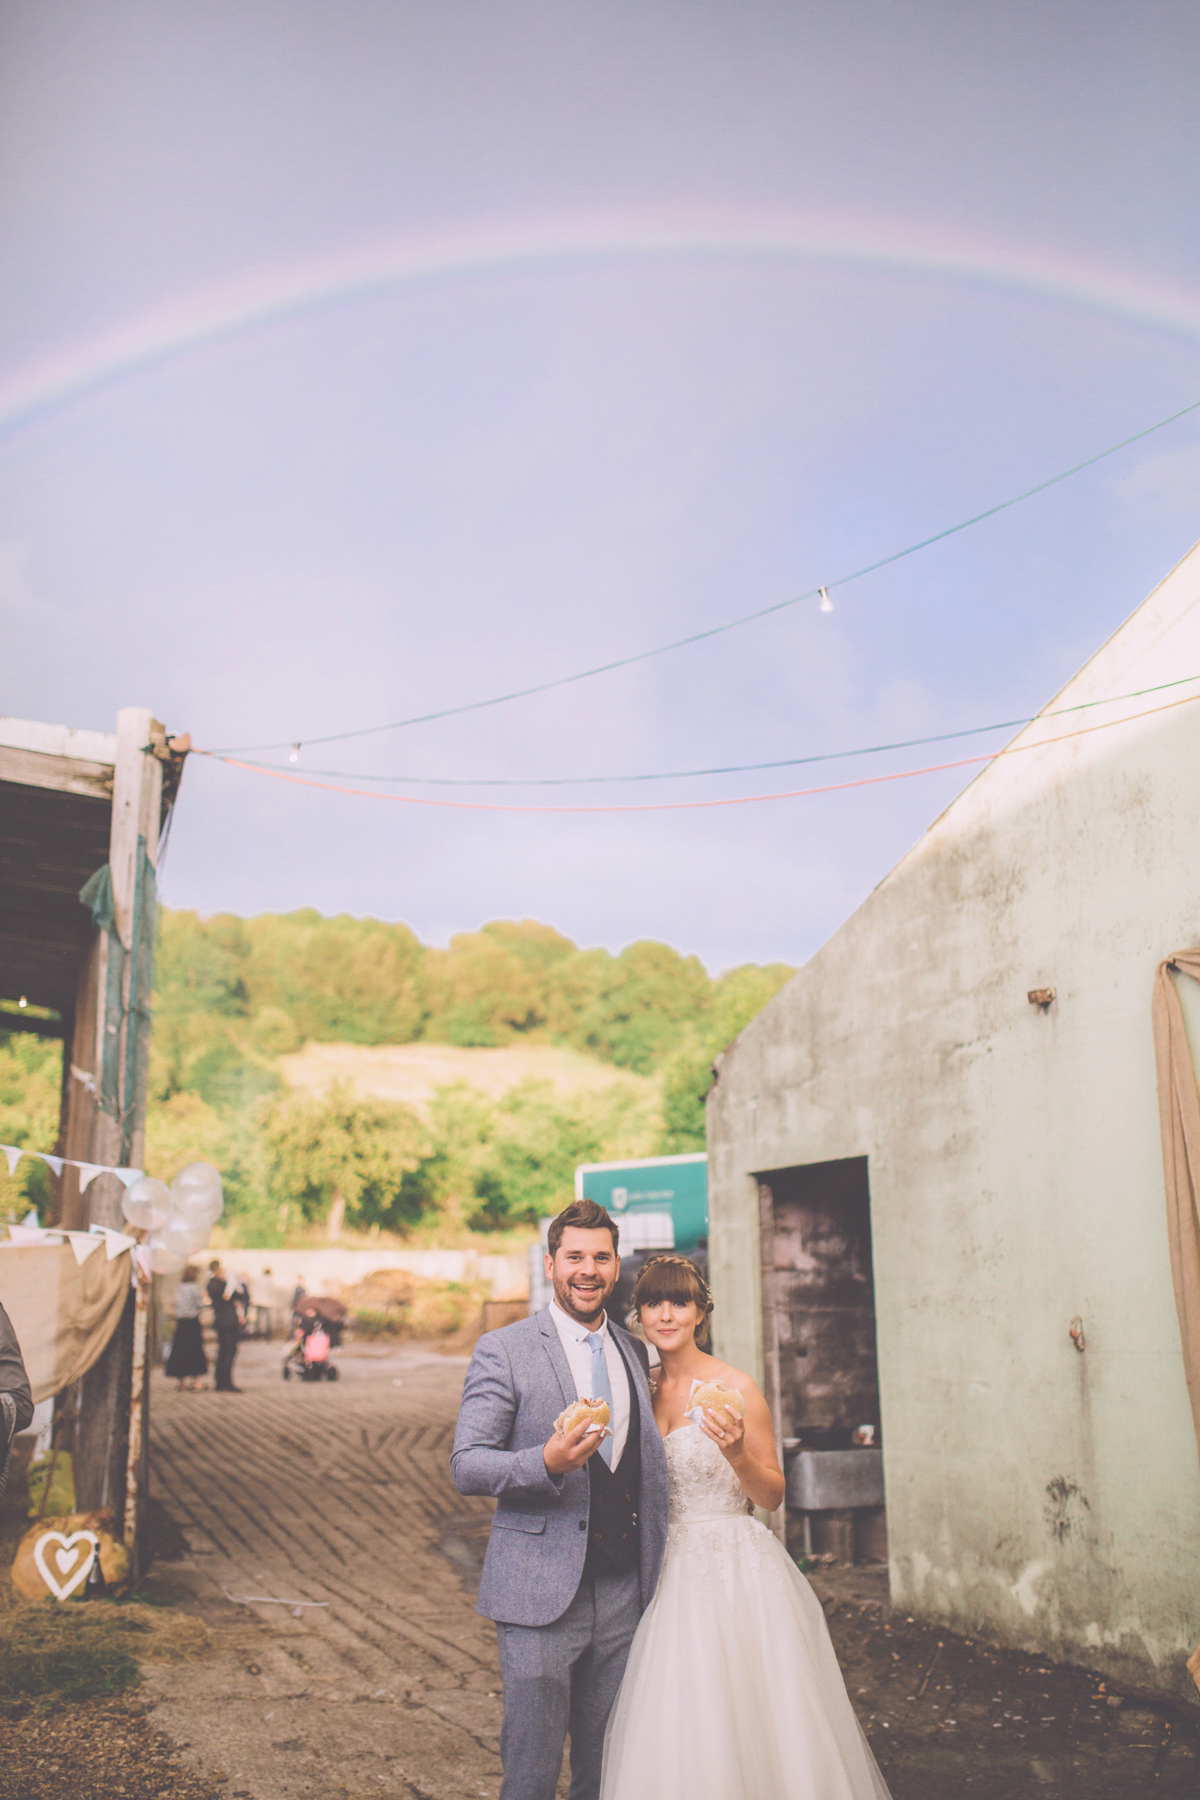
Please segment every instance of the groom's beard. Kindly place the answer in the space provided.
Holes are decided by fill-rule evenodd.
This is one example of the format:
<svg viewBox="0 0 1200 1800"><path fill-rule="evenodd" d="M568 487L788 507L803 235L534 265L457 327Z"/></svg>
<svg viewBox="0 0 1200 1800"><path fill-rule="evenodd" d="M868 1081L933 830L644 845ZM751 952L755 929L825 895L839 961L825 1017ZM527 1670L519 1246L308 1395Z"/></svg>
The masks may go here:
<svg viewBox="0 0 1200 1800"><path fill-rule="evenodd" d="M603 1316L607 1300L616 1284L615 1280L607 1289L601 1284L596 1290L594 1295L576 1294L567 1282L560 1283L554 1280L555 1299L563 1311L582 1324L593 1325Z"/></svg>

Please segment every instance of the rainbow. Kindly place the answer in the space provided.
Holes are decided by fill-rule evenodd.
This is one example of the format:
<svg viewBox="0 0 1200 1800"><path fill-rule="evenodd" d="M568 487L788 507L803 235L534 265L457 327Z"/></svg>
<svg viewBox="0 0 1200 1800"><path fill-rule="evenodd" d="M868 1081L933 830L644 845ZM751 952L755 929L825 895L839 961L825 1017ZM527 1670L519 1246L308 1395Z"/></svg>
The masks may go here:
<svg viewBox="0 0 1200 1800"><path fill-rule="evenodd" d="M465 227L399 243L373 245L295 267L252 272L226 285L196 293L17 372L0 384L0 433L13 430L121 379L207 344L322 307L437 281L600 264L688 260L840 264L935 278L1043 298L1193 341L1200 341L1200 293L1082 263L914 226L782 212L676 210L603 214L582 218Z"/></svg>

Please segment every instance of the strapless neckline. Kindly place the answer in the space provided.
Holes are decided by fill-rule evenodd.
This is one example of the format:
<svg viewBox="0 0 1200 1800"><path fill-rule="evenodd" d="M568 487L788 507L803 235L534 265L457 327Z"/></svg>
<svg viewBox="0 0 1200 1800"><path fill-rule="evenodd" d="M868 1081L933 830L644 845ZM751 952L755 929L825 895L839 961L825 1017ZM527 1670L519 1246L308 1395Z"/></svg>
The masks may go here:
<svg viewBox="0 0 1200 1800"><path fill-rule="evenodd" d="M711 1521L715 1518L743 1518L747 1517L748 1503L740 1482L716 1444L692 1422L669 1433L664 1440L667 1461L670 1502L670 1523L672 1527L695 1520Z"/></svg>

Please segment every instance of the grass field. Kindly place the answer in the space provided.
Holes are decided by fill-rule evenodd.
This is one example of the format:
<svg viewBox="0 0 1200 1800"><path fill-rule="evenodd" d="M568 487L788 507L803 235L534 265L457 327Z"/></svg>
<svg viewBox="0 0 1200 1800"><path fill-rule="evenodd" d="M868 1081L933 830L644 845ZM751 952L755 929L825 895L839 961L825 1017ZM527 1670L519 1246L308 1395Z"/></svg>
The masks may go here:
<svg viewBox="0 0 1200 1800"><path fill-rule="evenodd" d="M337 1082L347 1083L355 1093L405 1105L425 1119L437 1089L461 1082L495 1101L524 1081L546 1082L560 1095L618 1089L631 1099L655 1097L657 1084L653 1079L626 1072L574 1050L547 1045L515 1045L498 1048L471 1048L421 1042L394 1046L369 1046L308 1042L301 1050L281 1057L278 1067L288 1085L319 1095Z"/></svg>

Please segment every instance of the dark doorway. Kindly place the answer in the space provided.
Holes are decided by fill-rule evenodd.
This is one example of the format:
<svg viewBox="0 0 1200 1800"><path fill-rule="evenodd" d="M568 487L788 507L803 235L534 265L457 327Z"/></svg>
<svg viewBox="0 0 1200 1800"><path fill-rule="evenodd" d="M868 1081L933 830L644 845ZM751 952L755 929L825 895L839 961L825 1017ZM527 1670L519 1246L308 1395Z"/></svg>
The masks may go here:
<svg viewBox="0 0 1200 1800"><path fill-rule="evenodd" d="M766 1391L787 1462L800 1453L850 1452L865 1444L877 1462L881 1434L867 1157L858 1157L759 1173ZM840 1562L881 1560L886 1542L883 1506L818 1508L805 1522L804 1540ZM818 1473L824 1478L866 1472L866 1466L820 1455ZM791 1503L806 1484L789 1479ZM806 1457L805 1477L812 1485L812 1455Z"/></svg>

